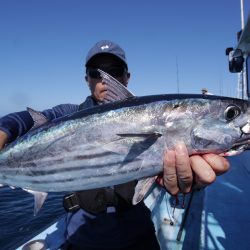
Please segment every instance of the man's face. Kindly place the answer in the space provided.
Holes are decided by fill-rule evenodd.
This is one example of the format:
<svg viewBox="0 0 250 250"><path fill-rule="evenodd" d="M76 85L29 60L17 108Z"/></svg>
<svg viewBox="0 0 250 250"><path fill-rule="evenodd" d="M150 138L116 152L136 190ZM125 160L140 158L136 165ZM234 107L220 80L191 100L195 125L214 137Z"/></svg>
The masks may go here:
<svg viewBox="0 0 250 250"><path fill-rule="evenodd" d="M127 87L130 75L127 71L123 64L120 61L120 60L115 57L111 55L105 54L101 55L96 56L90 66L88 67L87 72L86 78L85 78L88 83L92 96L98 101L103 101L104 98L106 93L106 85L99 76L98 72L95 70L98 69L98 68L106 72L115 78L125 86Z"/></svg>

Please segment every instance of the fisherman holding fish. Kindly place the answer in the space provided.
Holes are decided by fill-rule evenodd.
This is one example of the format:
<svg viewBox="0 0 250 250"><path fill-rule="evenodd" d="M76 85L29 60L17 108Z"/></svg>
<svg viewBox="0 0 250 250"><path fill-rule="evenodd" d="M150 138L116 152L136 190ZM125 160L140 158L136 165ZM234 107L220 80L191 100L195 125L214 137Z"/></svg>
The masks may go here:
<svg viewBox="0 0 250 250"><path fill-rule="evenodd" d="M137 182L136 180L127 183L104 188L100 188L82 191L78 191L65 196L63 204L65 209L68 213L67 218L67 227L66 232L68 243L65 249L91 249L106 250L110 249L131 250L153 250L160 249L155 233L154 225L151 219L150 211L141 200L137 205L132 205L132 200L135 193L135 189ZM86 58L86 74L85 78L91 93L82 104L78 105L74 104L62 104L42 112L24 111L8 114L0 119L0 149L4 148L5 144L12 142L18 137L26 133L33 127L78 111L97 106L113 99L107 96L107 85L101 76L99 69L107 73L126 87L127 87L130 77L127 63L125 53L121 47L115 43L106 40L102 40L94 45L89 51ZM216 176L221 174L227 171L229 167L228 161L223 157L216 154L211 154L195 155L189 156L187 148L183 142L179 142L172 150L166 150L162 158L162 163L164 167L163 175L157 178L157 182L164 187L170 194L175 195L179 193L189 193L194 186L199 187L204 187L210 184L215 180Z"/></svg>

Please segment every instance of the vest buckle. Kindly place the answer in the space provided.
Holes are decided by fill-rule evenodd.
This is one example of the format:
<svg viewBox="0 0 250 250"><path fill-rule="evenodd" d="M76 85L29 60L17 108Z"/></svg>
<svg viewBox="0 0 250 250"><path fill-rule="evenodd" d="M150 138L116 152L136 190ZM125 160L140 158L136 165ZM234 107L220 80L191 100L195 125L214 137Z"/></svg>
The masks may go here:
<svg viewBox="0 0 250 250"><path fill-rule="evenodd" d="M71 193L73 194L66 195L63 200L63 205L64 209L68 212L75 212L80 209L80 205L79 200L76 194L75 193Z"/></svg>

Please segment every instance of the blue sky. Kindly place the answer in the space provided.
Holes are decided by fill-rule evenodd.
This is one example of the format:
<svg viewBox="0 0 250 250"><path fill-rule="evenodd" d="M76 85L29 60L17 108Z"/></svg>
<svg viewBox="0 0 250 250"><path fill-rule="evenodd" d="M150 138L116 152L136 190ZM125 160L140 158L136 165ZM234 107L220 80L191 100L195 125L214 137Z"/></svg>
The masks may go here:
<svg viewBox="0 0 250 250"><path fill-rule="evenodd" d="M10 112L22 110L28 106L38 110L46 109L61 103L81 103L89 93L84 77L84 65L86 53L93 44L102 39L108 39L117 42L126 51L131 77L129 88L136 95L144 95L170 93L177 93L177 61L180 93L200 93L201 87L206 87L214 94L230 96L236 96L237 84L237 75L229 73L225 48L236 45L236 34L240 29L241 25L240 16L240 0L123 0L35 0L1 0L0 5L0 84L1 88L0 109L0 116ZM245 18L250 9L245 0Z"/></svg>

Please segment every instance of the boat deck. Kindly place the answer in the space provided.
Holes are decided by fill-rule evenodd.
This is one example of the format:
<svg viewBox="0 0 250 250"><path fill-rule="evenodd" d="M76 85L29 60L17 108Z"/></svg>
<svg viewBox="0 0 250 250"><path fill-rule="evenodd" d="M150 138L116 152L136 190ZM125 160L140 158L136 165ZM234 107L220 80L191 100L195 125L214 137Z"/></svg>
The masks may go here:
<svg viewBox="0 0 250 250"><path fill-rule="evenodd" d="M152 210L152 218L155 224L157 234L162 250L173 249L192 249L213 250L224 249L228 250L243 249L249 249L250 237L248 234L249 230L250 220L250 152L245 152L240 155L229 158L231 165L230 170L225 174L218 177L215 183L203 190L194 192L188 195L184 199L183 195L179 195L179 202L177 205L175 199L159 187L155 186L150 194L145 201L147 206ZM56 223L52 225L31 240L45 240L48 249L57 249L64 240L64 232L65 226L64 217ZM183 202L186 206L183 208ZM17 249L21 250L23 246Z"/></svg>

